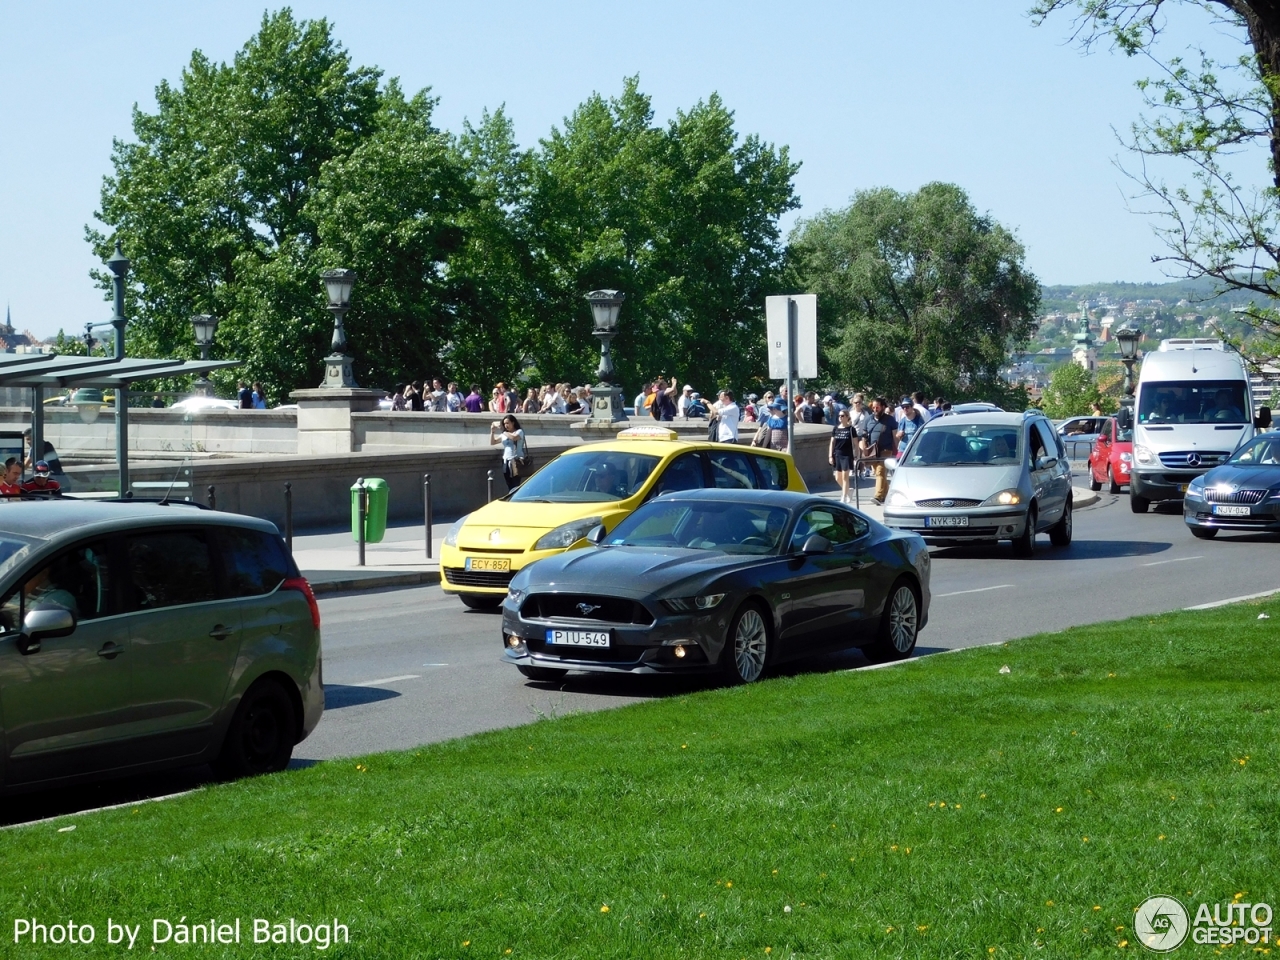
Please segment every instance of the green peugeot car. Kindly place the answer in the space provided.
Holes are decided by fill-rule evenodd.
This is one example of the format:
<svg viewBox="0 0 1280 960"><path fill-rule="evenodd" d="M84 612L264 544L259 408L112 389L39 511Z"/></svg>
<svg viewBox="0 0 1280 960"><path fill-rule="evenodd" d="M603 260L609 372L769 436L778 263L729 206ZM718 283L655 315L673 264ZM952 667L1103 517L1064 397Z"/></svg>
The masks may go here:
<svg viewBox="0 0 1280 960"><path fill-rule="evenodd" d="M320 621L316 599L273 524L184 502L82 501L0 501L0 733L3 743L0 785L5 791L174 766L211 763L223 777L247 776L284 769L296 745L315 728L323 712Z"/></svg>

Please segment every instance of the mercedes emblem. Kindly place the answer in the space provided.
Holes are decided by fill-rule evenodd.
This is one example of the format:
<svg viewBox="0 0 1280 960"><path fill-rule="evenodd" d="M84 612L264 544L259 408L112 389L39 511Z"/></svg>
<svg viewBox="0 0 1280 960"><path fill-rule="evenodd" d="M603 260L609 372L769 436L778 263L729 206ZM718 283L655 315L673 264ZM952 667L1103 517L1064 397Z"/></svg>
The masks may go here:
<svg viewBox="0 0 1280 960"><path fill-rule="evenodd" d="M1201 457L1197 452L1193 451L1186 455L1186 462L1188 466L1195 467L1201 465Z"/></svg>

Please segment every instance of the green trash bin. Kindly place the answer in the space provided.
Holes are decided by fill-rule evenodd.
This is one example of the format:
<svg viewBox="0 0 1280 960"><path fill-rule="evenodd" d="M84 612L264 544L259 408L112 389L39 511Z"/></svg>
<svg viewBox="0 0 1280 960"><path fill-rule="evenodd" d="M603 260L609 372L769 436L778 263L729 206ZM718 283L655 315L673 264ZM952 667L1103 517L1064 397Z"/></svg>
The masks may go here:
<svg viewBox="0 0 1280 960"><path fill-rule="evenodd" d="M360 485L362 482L367 493L365 524L365 543L380 543L385 535L389 501L389 486L385 480L378 478L366 478L351 486L351 525L353 540L359 541L359 522L360 508L359 495Z"/></svg>

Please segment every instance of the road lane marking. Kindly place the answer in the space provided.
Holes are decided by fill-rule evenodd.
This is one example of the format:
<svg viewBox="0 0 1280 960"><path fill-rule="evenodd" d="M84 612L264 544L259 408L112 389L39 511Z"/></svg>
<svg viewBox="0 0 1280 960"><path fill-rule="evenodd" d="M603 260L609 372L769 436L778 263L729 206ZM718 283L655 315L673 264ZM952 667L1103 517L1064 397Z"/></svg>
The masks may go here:
<svg viewBox="0 0 1280 960"><path fill-rule="evenodd" d="M449 665L446 663L425 663L421 666L426 667L446 667Z"/></svg>
<svg viewBox="0 0 1280 960"><path fill-rule="evenodd" d="M938 594L934 594L934 599L984 592L1006 588L1013 587L1013 584L1002 584L987 587L956 591Z"/></svg>
<svg viewBox="0 0 1280 960"><path fill-rule="evenodd" d="M350 684L348 686L363 687L368 687L381 686L401 681L421 678L420 675L400 675L391 677Z"/></svg>
<svg viewBox="0 0 1280 960"><path fill-rule="evenodd" d="M1257 593L1235 597L1187 607L1182 609L1189 611L1211 609L1231 604L1270 596L1280 593L1280 589L1273 589Z"/></svg>
<svg viewBox="0 0 1280 960"><path fill-rule="evenodd" d="M1152 566L1190 560L1204 559L1204 556L1195 556L1189 557L1176 558L1140 564L1143 566Z"/></svg>

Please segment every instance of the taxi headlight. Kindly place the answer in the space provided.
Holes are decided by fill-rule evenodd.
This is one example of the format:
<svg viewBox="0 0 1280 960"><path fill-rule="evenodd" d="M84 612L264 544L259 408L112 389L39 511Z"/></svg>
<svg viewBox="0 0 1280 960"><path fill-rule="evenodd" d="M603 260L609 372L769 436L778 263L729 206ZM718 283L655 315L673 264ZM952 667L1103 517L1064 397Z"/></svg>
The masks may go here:
<svg viewBox="0 0 1280 960"><path fill-rule="evenodd" d="M533 550L561 549L568 547L579 540L585 537L590 530L602 523L602 518L597 516L573 521L557 527L537 540L534 546Z"/></svg>
<svg viewBox="0 0 1280 960"><path fill-rule="evenodd" d="M903 491L894 490L889 493L886 502L886 506L912 506L913 502Z"/></svg>
<svg viewBox="0 0 1280 960"><path fill-rule="evenodd" d="M457 540L461 530L467 521L469 515L464 515L452 524L447 532L442 545L453 547L457 547Z"/></svg>
<svg viewBox="0 0 1280 960"><path fill-rule="evenodd" d="M1139 444L1134 446L1133 451L1134 456L1139 464L1151 464L1156 460L1153 452L1150 448Z"/></svg>
<svg viewBox="0 0 1280 960"><path fill-rule="evenodd" d="M983 503L982 506L1005 505L1015 505L1022 502L1023 497L1019 490L1015 488L1011 488L999 492L986 499Z"/></svg>

